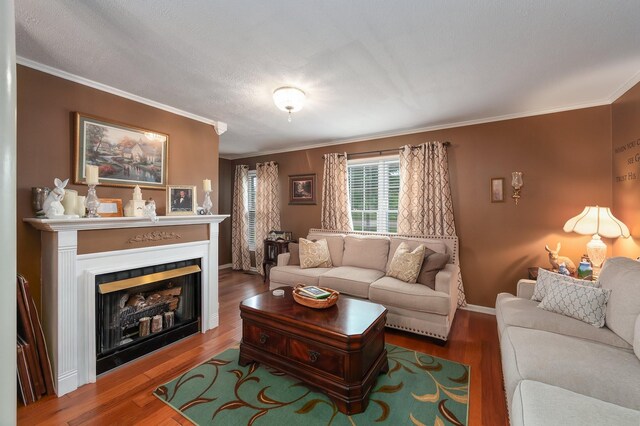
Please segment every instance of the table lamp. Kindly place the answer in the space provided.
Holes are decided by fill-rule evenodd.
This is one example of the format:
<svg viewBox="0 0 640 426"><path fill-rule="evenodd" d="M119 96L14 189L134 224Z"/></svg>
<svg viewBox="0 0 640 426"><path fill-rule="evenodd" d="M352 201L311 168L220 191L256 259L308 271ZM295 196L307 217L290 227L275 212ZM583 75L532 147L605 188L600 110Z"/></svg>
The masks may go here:
<svg viewBox="0 0 640 426"><path fill-rule="evenodd" d="M606 257L607 251L607 245L602 241L601 236L609 238L617 238L621 236L625 238L629 237L630 233L628 227L611 213L610 208L595 206L588 206L579 214L569 219L565 224L563 228L564 232L574 232L584 235L593 235L592 239L587 245L587 253L594 269L594 278L599 275L599 271Z"/></svg>

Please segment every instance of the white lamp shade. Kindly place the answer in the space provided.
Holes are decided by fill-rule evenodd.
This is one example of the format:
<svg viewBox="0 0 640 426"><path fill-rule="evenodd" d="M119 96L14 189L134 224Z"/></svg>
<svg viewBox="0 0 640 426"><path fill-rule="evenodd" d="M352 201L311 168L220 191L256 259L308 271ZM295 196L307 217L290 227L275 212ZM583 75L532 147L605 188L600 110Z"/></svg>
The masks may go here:
<svg viewBox="0 0 640 426"><path fill-rule="evenodd" d="M596 206L587 206L580 214L569 219L565 224L563 228L564 232L574 232L585 235L593 235L597 234L609 238L613 238L622 237L626 238L630 236L629 228L622 222L614 217L609 208Z"/></svg>
<svg viewBox="0 0 640 426"><path fill-rule="evenodd" d="M273 97L275 105L280 109L286 112L295 112L300 111L303 107L306 96L302 90L294 87L280 87L273 92Z"/></svg>

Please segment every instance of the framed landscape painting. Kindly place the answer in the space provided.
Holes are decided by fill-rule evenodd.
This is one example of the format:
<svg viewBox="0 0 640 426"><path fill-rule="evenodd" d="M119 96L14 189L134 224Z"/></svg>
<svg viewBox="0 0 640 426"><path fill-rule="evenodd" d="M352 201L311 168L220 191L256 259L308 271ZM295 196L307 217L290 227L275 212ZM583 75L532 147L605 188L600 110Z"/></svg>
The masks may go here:
<svg viewBox="0 0 640 426"><path fill-rule="evenodd" d="M168 151L169 135L120 123L113 122L97 117L75 113L75 169L74 178L76 184L81 184L86 182L85 169L86 165L96 165L99 169L99 180L101 185L132 187L137 186L151 188L165 188L167 183L168 165Z"/></svg>
<svg viewBox="0 0 640 426"><path fill-rule="evenodd" d="M289 204L316 204L316 174L306 174L304 175L289 175Z"/></svg>

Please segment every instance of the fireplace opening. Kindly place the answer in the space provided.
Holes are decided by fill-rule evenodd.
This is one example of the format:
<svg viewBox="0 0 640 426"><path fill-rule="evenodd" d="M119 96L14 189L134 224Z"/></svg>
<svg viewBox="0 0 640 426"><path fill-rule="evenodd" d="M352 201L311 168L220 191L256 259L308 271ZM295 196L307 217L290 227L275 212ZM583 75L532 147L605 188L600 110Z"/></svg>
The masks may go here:
<svg viewBox="0 0 640 426"><path fill-rule="evenodd" d="M188 260L104 274L96 276L96 373L100 374L199 331L200 327L200 292L201 272L199 259Z"/></svg>

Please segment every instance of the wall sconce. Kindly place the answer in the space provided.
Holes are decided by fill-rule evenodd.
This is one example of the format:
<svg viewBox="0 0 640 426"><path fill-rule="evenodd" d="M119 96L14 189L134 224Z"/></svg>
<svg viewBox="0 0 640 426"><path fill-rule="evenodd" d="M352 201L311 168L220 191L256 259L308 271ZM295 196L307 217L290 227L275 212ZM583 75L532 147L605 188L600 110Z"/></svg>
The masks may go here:
<svg viewBox="0 0 640 426"><path fill-rule="evenodd" d="M512 197L514 200L516 205L518 205L518 203L520 196L520 191L523 185L523 183L522 172L512 172L512 185L514 193L513 193Z"/></svg>

